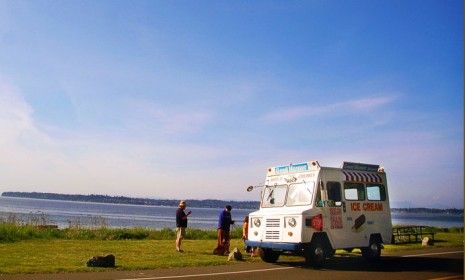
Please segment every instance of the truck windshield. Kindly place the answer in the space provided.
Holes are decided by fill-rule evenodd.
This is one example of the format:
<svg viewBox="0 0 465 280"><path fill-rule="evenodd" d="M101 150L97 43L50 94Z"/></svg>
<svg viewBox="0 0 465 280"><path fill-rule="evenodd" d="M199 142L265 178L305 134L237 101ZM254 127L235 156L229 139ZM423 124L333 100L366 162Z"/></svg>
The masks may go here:
<svg viewBox="0 0 465 280"><path fill-rule="evenodd" d="M273 186L266 186L263 193L262 202L262 207L281 207L284 205L286 196L287 189L287 185L277 185Z"/></svg>
<svg viewBox="0 0 465 280"><path fill-rule="evenodd" d="M292 206L307 205L311 204L313 198L314 188L314 182L305 182L301 183L297 183L288 185L284 185L266 186L263 192L262 203L262 207L268 208L273 207Z"/></svg>
<svg viewBox="0 0 465 280"><path fill-rule="evenodd" d="M314 189L314 182L305 182L301 183L291 184L289 187L286 205L290 206L309 205L312 201Z"/></svg>

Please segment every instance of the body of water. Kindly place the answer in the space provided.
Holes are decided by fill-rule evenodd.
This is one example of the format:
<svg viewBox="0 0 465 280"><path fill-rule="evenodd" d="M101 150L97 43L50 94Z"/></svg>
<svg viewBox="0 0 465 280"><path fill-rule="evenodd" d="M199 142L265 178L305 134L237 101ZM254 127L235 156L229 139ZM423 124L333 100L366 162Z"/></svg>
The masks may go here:
<svg viewBox="0 0 465 280"><path fill-rule="evenodd" d="M420 225L436 227L444 228L459 227L464 227L464 217L459 215L438 214L424 213L392 213L391 215L392 225Z"/></svg>
<svg viewBox="0 0 465 280"><path fill-rule="evenodd" d="M0 219L15 219L26 222L37 222L58 225L61 229L71 225L92 226L97 227L103 225L114 227L126 227L171 228L175 228L175 215L176 207L131 205L66 201L20 198L0 197ZM397 213L392 213L392 225L419 225L439 227L463 227L463 216L441 214ZM217 224L219 214L222 209L204 208L189 208L185 210L191 210L192 214L189 218L189 227L205 229L215 229ZM241 227L243 218L254 210L246 209L233 209L232 213L233 219L238 222L234 227Z"/></svg>
<svg viewBox="0 0 465 280"><path fill-rule="evenodd" d="M54 200L22 198L0 197L0 216L7 220L9 216L26 222L31 220L40 222L45 219L47 224L54 224L62 228L72 225L93 226L127 227L168 228L175 228L175 214L177 207L154 206L81 202ZM206 208L193 208L187 207L186 212L190 210L193 213L189 216L188 223L188 227L207 229L216 229L219 215L222 209ZM236 226L241 227L244 217L252 210L236 209L232 209L232 215L233 219L238 222Z"/></svg>

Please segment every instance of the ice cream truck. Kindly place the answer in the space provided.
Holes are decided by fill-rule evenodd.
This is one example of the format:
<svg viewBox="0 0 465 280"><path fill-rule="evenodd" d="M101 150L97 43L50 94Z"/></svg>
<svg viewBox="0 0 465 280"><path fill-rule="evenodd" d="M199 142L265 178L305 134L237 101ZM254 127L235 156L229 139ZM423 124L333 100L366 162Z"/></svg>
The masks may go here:
<svg viewBox="0 0 465 280"><path fill-rule="evenodd" d="M304 256L306 262L316 266L322 265L326 259L332 257L337 249L344 249L348 251L358 247L361 251L362 256L370 260L375 260L379 258L384 244L391 243L392 229L386 173L379 165L349 162L343 162L342 168L326 167L320 166L319 161L311 161L303 163L278 166L268 168L264 184L259 186L249 186L248 191L261 187L261 196L260 209L249 214L249 224L247 245L259 249L260 257L266 262L276 262L282 253L292 253Z"/></svg>

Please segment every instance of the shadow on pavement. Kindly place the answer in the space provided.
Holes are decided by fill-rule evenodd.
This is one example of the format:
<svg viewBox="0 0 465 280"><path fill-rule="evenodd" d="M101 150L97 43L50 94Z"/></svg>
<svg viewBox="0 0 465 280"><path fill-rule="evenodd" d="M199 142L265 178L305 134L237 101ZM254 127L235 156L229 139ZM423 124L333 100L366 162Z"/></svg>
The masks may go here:
<svg viewBox="0 0 465 280"><path fill-rule="evenodd" d="M356 256L336 256L325 263L321 268L317 268L307 265L303 262L278 262L277 265L299 267L303 269L347 271L367 271L390 272L415 271L425 271L448 272L462 274L464 268L463 259L434 258L430 257L408 257L408 258L389 256L381 257L381 259L376 262L367 262L364 258Z"/></svg>

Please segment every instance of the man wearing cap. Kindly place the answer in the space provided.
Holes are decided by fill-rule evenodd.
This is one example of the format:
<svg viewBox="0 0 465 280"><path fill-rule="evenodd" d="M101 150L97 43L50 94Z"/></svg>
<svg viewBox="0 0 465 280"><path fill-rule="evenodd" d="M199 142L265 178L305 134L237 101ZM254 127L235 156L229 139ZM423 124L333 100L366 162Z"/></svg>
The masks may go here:
<svg viewBox="0 0 465 280"><path fill-rule="evenodd" d="M181 200L178 207L176 211L176 250L179 252L184 252L181 248L181 243L183 238L185 237L187 224L187 217L191 214L190 210L187 214L183 211L186 207L186 202L183 200Z"/></svg>

